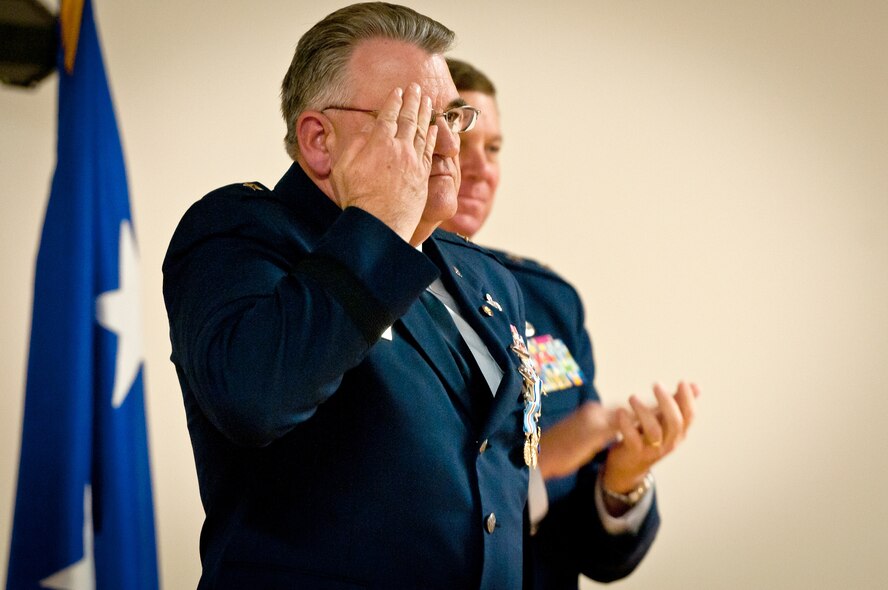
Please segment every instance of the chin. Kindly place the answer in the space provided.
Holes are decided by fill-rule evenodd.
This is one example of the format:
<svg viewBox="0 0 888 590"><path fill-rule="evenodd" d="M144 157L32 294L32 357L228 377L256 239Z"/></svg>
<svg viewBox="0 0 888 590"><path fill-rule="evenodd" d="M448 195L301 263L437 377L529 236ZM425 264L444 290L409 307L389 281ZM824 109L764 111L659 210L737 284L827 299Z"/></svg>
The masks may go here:
<svg viewBox="0 0 888 590"><path fill-rule="evenodd" d="M455 194L439 193L433 193L430 191L422 217L425 221L432 222L436 225L441 224L452 218L457 210L457 203Z"/></svg>

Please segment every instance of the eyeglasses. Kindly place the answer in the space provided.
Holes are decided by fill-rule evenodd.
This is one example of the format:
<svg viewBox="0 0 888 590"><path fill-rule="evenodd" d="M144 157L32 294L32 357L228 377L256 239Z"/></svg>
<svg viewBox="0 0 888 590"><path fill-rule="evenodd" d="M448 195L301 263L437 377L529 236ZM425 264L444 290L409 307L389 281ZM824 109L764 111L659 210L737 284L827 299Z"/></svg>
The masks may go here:
<svg viewBox="0 0 888 590"><path fill-rule="evenodd" d="M453 133L465 133L473 128L481 112L479 109L466 105L452 107L440 113L433 112L431 118L430 125L434 125L437 118L443 117L447 128ZM337 110L366 113L375 117L379 114L378 110L365 109L343 106L329 106L319 110Z"/></svg>

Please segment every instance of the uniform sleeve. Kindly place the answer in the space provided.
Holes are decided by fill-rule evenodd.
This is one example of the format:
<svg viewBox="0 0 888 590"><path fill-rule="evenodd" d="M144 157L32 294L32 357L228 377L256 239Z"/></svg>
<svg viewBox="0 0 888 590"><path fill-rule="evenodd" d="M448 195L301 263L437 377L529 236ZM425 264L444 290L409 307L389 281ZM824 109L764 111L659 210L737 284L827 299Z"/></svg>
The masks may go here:
<svg viewBox="0 0 888 590"><path fill-rule="evenodd" d="M184 388L193 394L203 413L222 434L239 445L266 446L305 420L336 391L345 372L359 364L387 326L400 317L438 273L430 261L370 214L355 208L345 210L310 250L280 215L259 214L237 202L206 203L206 198L187 213L173 239L164 264L164 294L170 321L172 356Z"/></svg>
<svg viewBox="0 0 888 590"><path fill-rule="evenodd" d="M535 560L551 570L550 575L557 577L567 572L575 577L580 573L597 581L606 582L617 580L629 575L639 564L655 539L660 524L655 496L649 510L635 531L613 535L606 530L595 500L598 473L606 457L606 452L602 452L578 471L575 483L569 494L550 504L548 513L539 526L532 544L542 559ZM585 314L582 302L575 290L571 289L577 303L573 315L575 321L571 338L574 343L572 354L587 379L581 390L580 402L600 400L594 384L595 370L591 340L585 326Z"/></svg>
<svg viewBox="0 0 888 590"><path fill-rule="evenodd" d="M572 288L571 289L576 301L576 312L573 316L575 321L573 328L573 335L572 339L575 343L573 354L575 354L575 360L583 372L586 379L582 388L581 401L600 401L599 395L594 385L595 369L591 339L585 326L585 312L583 304L577 292Z"/></svg>
<svg viewBox="0 0 888 590"><path fill-rule="evenodd" d="M540 564L549 571L533 573L544 579L561 576L572 576L574 581L579 573L599 582L611 582L628 576L639 564L648 551L656 536L660 520L655 498L637 533L611 534L604 529L594 499L594 492L599 463L593 461L578 473L577 484L569 495L550 505L549 512L539 526L536 534L533 538L532 549L536 554L535 564Z"/></svg>

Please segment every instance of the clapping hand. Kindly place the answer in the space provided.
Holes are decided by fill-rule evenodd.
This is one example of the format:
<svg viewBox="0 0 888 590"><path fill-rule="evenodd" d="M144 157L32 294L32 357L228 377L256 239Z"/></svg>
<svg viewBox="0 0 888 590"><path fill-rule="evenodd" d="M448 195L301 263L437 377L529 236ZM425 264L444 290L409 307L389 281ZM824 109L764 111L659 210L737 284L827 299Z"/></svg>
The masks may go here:
<svg viewBox="0 0 888 590"><path fill-rule="evenodd" d="M617 408L616 417L620 436L618 441L611 446L605 463L603 484L606 489L619 493L624 493L638 486L652 466L674 451L685 438L694 418L695 400L700 394L699 388L693 383L680 382L674 394L670 395L661 385L654 385L654 394L657 401L655 406L647 406L635 396L631 396L629 401L632 412L625 408Z"/></svg>

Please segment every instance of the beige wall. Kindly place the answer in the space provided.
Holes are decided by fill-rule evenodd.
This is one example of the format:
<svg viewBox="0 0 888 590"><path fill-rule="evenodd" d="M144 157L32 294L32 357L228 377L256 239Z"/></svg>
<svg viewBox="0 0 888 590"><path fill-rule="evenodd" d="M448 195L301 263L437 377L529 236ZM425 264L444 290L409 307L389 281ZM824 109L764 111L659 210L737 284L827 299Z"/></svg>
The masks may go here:
<svg viewBox="0 0 888 590"><path fill-rule="evenodd" d="M499 83L505 137L504 176L497 213L478 241L540 258L570 278L584 295L599 368L598 385L608 401L648 391L653 380L697 379L704 388L697 425L684 448L656 469L663 522L660 538L639 570L616 588L731 589L885 588L888 582L881 556L888 547L886 436L883 424L888 409L888 8L883 0L747 2L701 0L531 3L414 1L414 7L445 22L460 35L454 55L474 61ZM147 346L146 381L160 559L165 588L192 588L199 575L197 548L201 511L178 385L171 365L161 290L161 262L169 237L185 207L214 187L239 180L274 184L287 165L277 104L278 85L298 36L340 3L325 1L200 2L95 0L125 150L137 233L141 247ZM53 163L56 80L51 79L32 92L0 88L0 253L4 275L0 294L0 578L4 580L17 465L34 256Z"/></svg>

